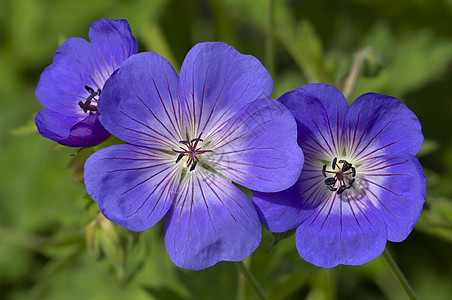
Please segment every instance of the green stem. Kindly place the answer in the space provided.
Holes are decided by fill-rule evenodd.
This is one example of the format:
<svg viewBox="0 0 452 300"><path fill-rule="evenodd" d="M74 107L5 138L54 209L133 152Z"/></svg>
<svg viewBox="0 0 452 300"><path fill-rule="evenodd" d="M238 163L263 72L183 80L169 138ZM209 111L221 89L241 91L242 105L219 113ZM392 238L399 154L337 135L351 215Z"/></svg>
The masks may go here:
<svg viewBox="0 0 452 300"><path fill-rule="evenodd" d="M383 255L388 265L391 269L401 285L409 299L413 299L411 300L417 299L415 294L413 290L404 275L400 269L387 249L385 249L383 253Z"/></svg>
<svg viewBox="0 0 452 300"><path fill-rule="evenodd" d="M267 68L269 72L272 76L274 81L274 65L273 42L273 34L274 16L273 12L274 8L274 4L273 0L268 0L267 7L267 20L265 36L265 63Z"/></svg>
<svg viewBox="0 0 452 300"><path fill-rule="evenodd" d="M249 269L244 263L243 261L239 261L237 265L239 269L246 279L250 285L251 285L259 299L265 300L269 300L268 299L263 290Z"/></svg>
<svg viewBox="0 0 452 300"><path fill-rule="evenodd" d="M354 95L353 94L355 90L358 77L360 73L362 66L363 63L365 59L365 56L362 51L361 51L356 54L349 73L345 81L343 93L348 102L350 103L350 102L349 98Z"/></svg>

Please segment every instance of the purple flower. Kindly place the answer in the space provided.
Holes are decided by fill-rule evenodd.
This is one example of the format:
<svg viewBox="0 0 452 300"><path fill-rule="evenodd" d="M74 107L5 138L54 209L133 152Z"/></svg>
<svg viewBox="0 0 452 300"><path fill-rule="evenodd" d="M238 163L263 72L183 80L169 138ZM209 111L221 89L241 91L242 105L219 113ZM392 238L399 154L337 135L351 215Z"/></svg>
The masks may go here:
<svg viewBox="0 0 452 300"><path fill-rule="evenodd" d="M103 214L112 221L134 231L143 231L153 226L166 215L164 227L166 248L171 259L178 266L196 270L206 268L220 261L239 261L251 254L260 243L261 229L259 218L250 200L231 181L251 189L266 192L285 190L297 181L303 162L303 154L296 142L296 122L288 110L278 102L268 98L272 90L271 76L256 58L238 53L234 48L223 43L201 43L192 48L185 59L179 77L167 60L152 52L134 55L108 80L99 108L101 122L112 134L129 143L105 148L93 154L85 163L85 183L88 192L98 204Z"/></svg>
<svg viewBox="0 0 452 300"><path fill-rule="evenodd" d="M341 264L357 265L367 263L382 253L387 240L399 242L406 238L419 217L426 194L426 180L421 166L415 156L421 147L423 140L420 123L414 114L396 98L374 93L368 93L361 96L349 107L343 95L337 88L324 84L309 84L280 96L279 101L293 113L298 125L298 142L305 155L303 170L297 183L289 189L278 193L253 193L253 200L265 227L274 232L283 232L296 227L296 244L300 255L307 261L320 267L331 267Z"/></svg>
<svg viewBox="0 0 452 300"><path fill-rule="evenodd" d="M97 104L106 81L115 70L120 67L124 60L137 52L137 43L131 32L128 22L124 20L101 19L91 24L89 32L90 43L81 38L71 37L62 44L54 55L53 63L44 70L38 83L35 93L42 105L46 107L37 114L35 121L40 134L63 145L75 147L93 146L107 139L110 135L98 121Z"/></svg>

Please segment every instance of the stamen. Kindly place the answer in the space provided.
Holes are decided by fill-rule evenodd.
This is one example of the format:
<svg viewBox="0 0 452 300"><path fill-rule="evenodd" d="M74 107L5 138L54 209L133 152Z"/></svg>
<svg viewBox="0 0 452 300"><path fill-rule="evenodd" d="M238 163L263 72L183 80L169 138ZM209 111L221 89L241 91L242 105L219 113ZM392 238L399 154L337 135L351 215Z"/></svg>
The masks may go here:
<svg viewBox="0 0 452 300"><path fill-rule="evenodd" d="M345 185L341 185L337 191L337 193L338 195L342 193L346 190L347 187Z"/></svg>
<svg viewBox="0 0 452 300"><path fill-rule="evenodd" d="M337 160L336 156L333 160L332 164L332 168L334 171L336 164Z"/></svg>
<svg viewBox="0 0 452 300"><path fill-rule="evenodd" d="M324 181L326 185L333 185L335 184L337 180L335 178L329 177L331 178L326 178Z"/></svg>
<svg viewBox="0 0 452 300"><path fill-rule="evenodd" d="M181 160L184 155L185 154L179 154L176 160L176 164L177 163Z"/></svg>
<svg viewBox="0 0 452 300"><path fill-rule="evenodd" d="M351 168L352 166L353 165L344 160L339 160L339 163L343 163L342 170L344 172L345 172Z"/></svg>
<svg viewBox="0 0 452 300"><path fill-rule="evenodd" d="M94 100L97 102L97 98L96 100L95 97L100 95L101 93L101 91L98 87L97 91L93 91L95 90L89 86L85 85L84 88L91 94L86 98L85 102L79 101L78 104L80 107L85 113L89 111L90 113L91 114L95 112L97 112L97 106L91 104L91 101Z"/></svg>
<svg viewBox="0 0 452 300"><path fill-rule="evenodd" d="M186 140L178 141L186 147L179 147L181 150L171 149L175 152L179 154L176 160L177 164L184 156L188 156L186 163L186 167L189 168L189 171L193 171L196 167L199 161L198 156L204 153L211 152L213 150L202 150L202 147L198 147L198 143L204 141L201 138L202 132L198 138L191 139L186 131Z"/></svg>
<svg viewBox="0 0 452 300"><path fill-rule="evenodd" d="M90 87L87 85L84 86L84 87L90 94L94 93L94 90Z"/></svg>
<svg viewBox="0 0 452 300"><path fill-rule="evenodd" d="M350 163L342 159L338 161L337 157L333 159L331 166L332 171L327 171L327 165L322 165L322 173L325 178L324 183L330 191L337 192L338 195L342 194L346 190L350 189L355 181L356 171L355 167ZM335 175L331 177L327 177L327 173L333 174ZM337 163L341 164L343 165L338 165Z"/></svg>

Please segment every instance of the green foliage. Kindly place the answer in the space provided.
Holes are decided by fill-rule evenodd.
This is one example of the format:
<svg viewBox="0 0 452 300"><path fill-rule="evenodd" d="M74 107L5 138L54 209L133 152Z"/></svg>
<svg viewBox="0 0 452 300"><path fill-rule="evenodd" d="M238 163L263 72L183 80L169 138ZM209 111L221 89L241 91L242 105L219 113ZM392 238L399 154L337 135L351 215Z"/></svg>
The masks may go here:
<svg viewBox="0 0 452 300"><path fill-rule="evenodd" d="M178 70L187 51L197 42L208 40L223 40L242 52L256 56L263 62L273 64L274 98L307 82L323 82L333 84L344 90L353 64L361 53L366 53L356 77L356 87L350 89L350 102L364 92L380 92L398 97L420 117L426 140L418 156L423 164L428 183L428 193L425 207L412 235L403 243L390 245L396 259L418 295L426 299L451 299L452 262L450 255L452 232L452 143L449 123L452 118L451 67L452 63L451 2L447 0L423 1L330 0L324 1L273 0L273 11L268 12L269 0L215 0L155 0L72 1L2 0L0 4L0 152L0 295L7 299L256 299L255 294L234 263L220 263L206 270L196 272L181 269L173 265L166 253L163 240L163 221L143 233L133 233L106 220L83 188L83 165L91 153L109 145L122 142L113 137L98 146L85 149L69 149L39 136L32 118L41 107L33 93L43 69L52 62L53 53L65 39L72 36L87 38L89 23L103 17L128 19L141 51L155 51L167 58ZM362 266L341 266L327 271L303 262L296 250L293 232L274 235L263 229L262 244L245 262L270 299L401 299L403 292L381 258ZM265 39L272 36L273 57L265 57ZM268 24L273 24L270 34Z"/></svg>

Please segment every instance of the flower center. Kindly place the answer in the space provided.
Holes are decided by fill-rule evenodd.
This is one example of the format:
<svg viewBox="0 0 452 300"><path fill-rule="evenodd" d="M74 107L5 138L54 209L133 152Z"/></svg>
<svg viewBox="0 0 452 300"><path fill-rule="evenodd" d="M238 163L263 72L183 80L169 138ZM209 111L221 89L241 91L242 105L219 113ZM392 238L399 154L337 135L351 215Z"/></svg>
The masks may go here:
<svg viewBox="0 0 452 300"><path fill-rule="evenodd" d="M345 160L339 160L338 162L337 157L333 159L331 166L331 170L327 170L328 166L325 164L322 168L322 173L326 179L324 181L325 184L330 190L339 194L343 193L345 190L350 189L355 181L356 171L355 167L350 163Z"/></svg>
<svg viewBox="0 0 452 300"><path fill-rule="evenodd" d="M91 94L86 98L85 102L79 101L78 104L80 107L85 113L89 111L90 114L93 114L97 112L97 104L98 98L96 98L96 96L100 96L101 92L101 89L97 89L97 91L93 91L95 90L89 86L86 85L84 88Z"/></svg>
<svg viewBox="0 0 452 300"><path fill-rule="evenodd" d="M188 133L186 133L186 139L178 142L184 146L179 146L179 149L171 149L175 152L179 154L176 160L176 164L184 157L186 157L187 168L192 172L195 168L199 161L199 156L204 153L211 152L213 150L202 150L202 147L198 145L201 141L202 143L201 134L198 138L190 139Z"/></svg>

